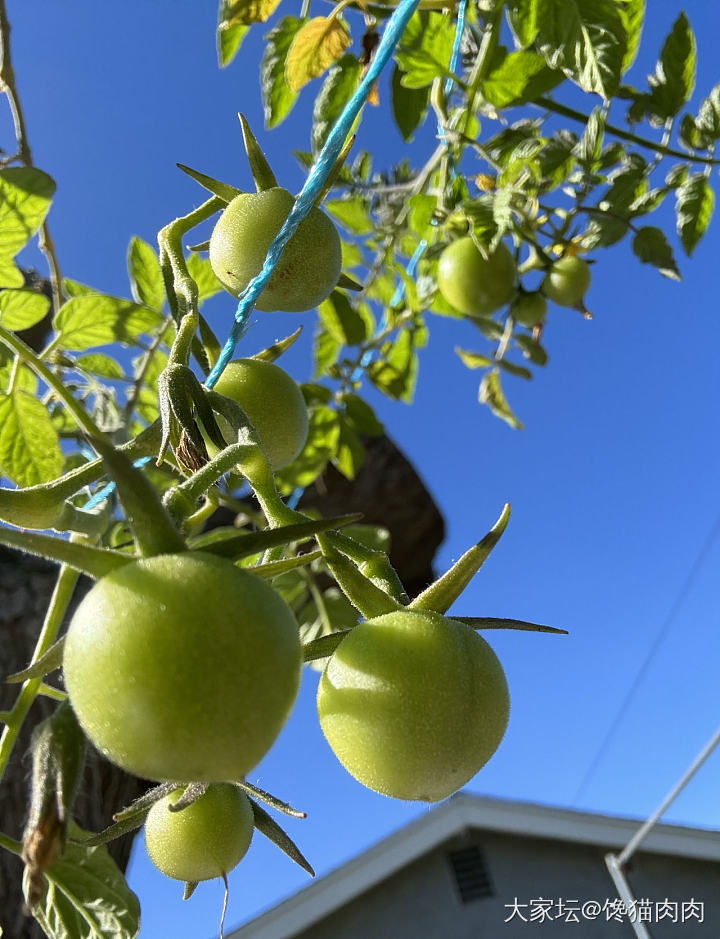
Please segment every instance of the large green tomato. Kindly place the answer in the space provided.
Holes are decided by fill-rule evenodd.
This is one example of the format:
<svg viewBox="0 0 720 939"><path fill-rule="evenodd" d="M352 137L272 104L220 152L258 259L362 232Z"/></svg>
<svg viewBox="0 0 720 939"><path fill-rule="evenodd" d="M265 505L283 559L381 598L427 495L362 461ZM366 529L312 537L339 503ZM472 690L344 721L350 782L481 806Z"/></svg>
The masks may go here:
<svg viewBox="0 0 720 939"><path fill-rule="evenodd" d="M590 266L581 258L574 256L565 256L554 263L545 277L542 284L542 290L545 295L559 306L568 307L574 307L581 303L590 286L591 280Z"/></svg>
<svg viewBox="0 0 720 939"><path fill-rule="evenodd" d="M547 302L544 296L539 292L523 292L518 294L511 304L510 313L516 322L531 329L543 322L547 313Z"/></svg>
<svg viewBox="0 0 720 939"><path fill-rule="evenodd" d="M355 778L369 788L397 799L435 801L446 798L470 780L494 754L505 732L509 715L509 695L503 668L489 644L466 625L432 612L396 611L357 625L339 646L328 663L319 683L317 701L321 728L338 759Z"/></svg>
<svg viewBox="0 0 720 939"><path fill-rule="evenodd" d="M285 467L297 457L306 442L308 433L308 412L302 393L293 379L277 365L257 359L239 359L229 363L216 384L214 390L230 398L242 407L259 436L264 451L272 468L276 470ZM233 437L233 433L223 418L219 416L218 421L225 437L229 442Z"/></svg>
<svg viewBox="0 0 720 939"><path fill-rule="evenodd" d="M237 297L262 268L269 246L289 214L294 202L292 195L283 188L273 188L256 193L238 195L230 202L220 217L211 235L209 250L210 262L217 277L229 292ZM312 208L283 252L267 286L256 302L257 310L299 312L310 310L325 300L337 284L341 271L341 242L336 228L328 216L318 208Z"/></svg>
<svg viewBox="0 0 720 939"><path fill-rule="evenodd" d="M250 846L254 828L254 816L248 797L231 783L213 784L194 802L179 811L170 811L169 806L178 800L183 790L179 789L154 804L148 815L145 826L145 839L149 856L158 869L171 878L188 882L202 881L225 875L235 868Z"/></svg>
<svg viewBox="0 0 720 939"><path fill-rule="evenodd" d="M81 602L71 620L64 649L64 676L71 703L87 736L109 759L135 775L155 780L220 782L238 780L255 767L272 746L289 715L299 689L301 652L296 619L280 595L259 577L235 567L231 562L199 551L140 559L120 568L98 581Z"/></svg>
<svg viewBox="0 0 720 939"><path fill-rule="evenodd" d="M451 243L443 252L438 262L437 281L439 289L445 300L462 313L469 316L486 316L498 310L510 300L515 291L516 266L513 254L504 243L500 243L494 253L485 259L470 236L466 236Z"/></svg>

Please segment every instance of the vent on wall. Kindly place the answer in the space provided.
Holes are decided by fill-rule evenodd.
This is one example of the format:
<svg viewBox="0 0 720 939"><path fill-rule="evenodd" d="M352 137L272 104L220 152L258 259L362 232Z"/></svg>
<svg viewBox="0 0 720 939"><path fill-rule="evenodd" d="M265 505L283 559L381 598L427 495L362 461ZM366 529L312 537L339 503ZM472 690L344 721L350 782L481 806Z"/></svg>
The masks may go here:
<svg viewBox="0 0 720 939"><path fill-rule="evenodd" d="M493 896L495 892L482 850L476 845L448 852L448 858L453 871L461 902L465 904L476 900Z"/></svg>

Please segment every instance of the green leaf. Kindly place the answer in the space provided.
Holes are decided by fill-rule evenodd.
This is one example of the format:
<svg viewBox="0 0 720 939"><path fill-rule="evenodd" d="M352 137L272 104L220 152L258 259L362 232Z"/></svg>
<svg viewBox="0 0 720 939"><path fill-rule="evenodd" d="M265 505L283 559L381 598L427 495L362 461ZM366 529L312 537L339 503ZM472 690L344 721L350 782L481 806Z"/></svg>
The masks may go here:
<svg viewBox="0 0 720 939"><path fill-rule="evenodd" d="M74 297L92 295L97 295L99 291L78 281L68 278L64 278L63 283L63 292L69 297Z"/></svg>
<svg viewBox="0 0 720 939"><path fill-rule="evenodd" d="M661 274L673 280L682 280L674 257L672 249L664 232L658 227L647 226L640 229L634 237L632 246L635 254L641 262L651 264L658 268Z"/></svg>
<svg viewBox="0 0 720 939"><path fill-rule="evenodd" d="M359 235L369 234L374 231L375 227L369 213L365 200L358 196L326 201L323 206L346 228L352 232Z"/></svg>
<svg viewBox="0 0 720 939"><path fill-rule="evenodd" d="M33 167L11 167L0 171L0 256L10 259L15 256L37 231L45 220L56 187L53 179L47 174ZM23 286L15 283L7 286Z"/></svg>
<svg viewBox="0 0 720 939"><path fill-rule="evenodd" d="M582 136L573 151L579 162L587 172L592 172L597 169L602 152L605 128L605 120L601 109L597 107L591 112Z"/></svg>
<svg viewBox="0 0 720 939"><path fill-rule="evenodd" d="M276 480L284 493L290 492L299 487L307 487L322 473L328 462L337 454L340 430L339 414L334 410L324 405L312 410L309 415L309 427L308 438L302 452L290 466L276 473Z"/></svg>
<svg viewBox="0 0 720 939"><path fill-rule="evenodd" d="M337 17L333 19L321 16L305 22L296 34L286 57L286 76L289 88L294 92L298 92L311 80L321 75L334 63L339 60L352 41L349 31L342 21Z"/></svg>
<svg viewBox="0 0 720 939"><path fill-rule="evenodd" d="M363 342L367 336L365 320L355 309L345 294L338 290L334 290L330 295L318 308L321 320L329 334L336 342L346 345L357 345Z"/></svg>
<svg viewBox="0 0 720 939"><path fill-rule="evenodd" d="M123 368L117 360L108 355L101 353L93 353L82 356L77 359L76 366L79 370L112 380L122 379L125 375Z"/></svg>
<svg viewBox="0 0 720 939"><path fill-rule="evenodd" d="M331 366L337 362L342 346L326 329L318 329L315 334L313 343L314 377L319 378L326 374Z"/></svg>
<svg viewBox="0 0 720 939"><path fill-rule="evenodd" d="M26 329L36 324L47 314L50 304L49 299L43 294L28 290L3 289L0 293L0 324L6 328L15 331Z"/></svg>
<svg viewBox="0 0 720 939"><path fill-rule="evenodd" d="M140 905L136 896L128 887L124 877L104 846L90 847L70 841L63 855L46 871L47 887L46 895L32 910L33 915L50 939L135 939L140 929ZM28 882L27 877L23 880L23 889L27 898ZM83 833L73 826L73 837Z"/></svg>
<svg viewBox="0 0 720 939"><path fill-rule="evenodd" d="M124 299L98 294L73 297L61 307L54 319L54 328L59 333L58 348L79 351L116 342L132 345L138 337L158 327L162 321L162 316L158 312Z"/></svg>
<svg viewBox="0 0 720 939"><path fill-rule="evenodd" d="M507 0L507 15L517 43L521 48L526 48L534 42L539 30L538 19L538 8L542 0Z"/></svg>
<svg viewBox="0 0 720 939"><path fill-rule="evenodd" d="M355 55L347 53L331 68L315 101L313 113L313 121L311 139L313 152L318 153L322 148L337 119L357 88L362 76L362 65Z"/></svg>
<svg viewBox="0 0 720 939"><path fill-rule="evenodd" d="M627 49L623 61L622 70L623 74L629 70L636 58L640 43L645 11L645 0L623 0L620 4L620 11L624 19L627 38Z"/></svg>
<svg viewBox="0 0 720 939"><path fill-rule="evenodd" d="M5 288L12 288L23 287L25 282L24 276L11 257L6 257L0 256L0 287Z"/></svg>
<svg viewBox="0 0 720 939"><path fill-rule="evenodd" d="M13 480L18 486L25 487L55 479L61 474L64 462L57 434L47 410L37 398L21 388L10 394L0 394L0 473Z"/></svg>
<svg viewBox="0 0 720 939"><path fill-rule="evenodd" d="M382 434L384 430L384 426L378 419L372 407L363 399L354 393L346 393L342 399L345 410L347 416L355 427L361 433L371 435L377 435Z"/></svg>
<svg viewBox="0 0 720 939"><path fill-rule="evenodd" d="M522 429L523 425L513 412L504 394L501 383L499 370L493 369L483 377L479 390L479 402L489 406L495 415L506 421L513 429Z"/></svg>
<svg viewBox="0 0 720 939"><path fill-rule="evenodd" d="M189 274L195 282L198 288L198 301L200 305L210 298L223 290L222 284L220 283L215 274L208 258L204 258L192 252L186 260Z"/></svg>
<svg viewBox="0 0 720 939"><path fill-rule="evenodd" d="M368 370L368 376L377 389L394 399L411 403L414 395L418 369L418 363L413 336L409 330L404 330L398 337L384 352L381 357L372 363Z"/></svg>
<svg viewBox="0 0 720 939"><path fill-rule="evenodd" d="M341 416L337 453L332 462L347 479L353 481L365 458L365 451L357 431L351 422Z"/></svg>
<svg viewBox="0 0 720 939"><path fill-rule="evenodd" d="M490 357L456 347L455 352L469 369L488 368L492 367L496 362Z"/></svg>
<svg viewBox="0 0 720 939"><path fill-rule="evenodd" d="M223 68L230 64L238 53L250 27L238 22L232 25L219 26L217 32L217 39L218 59L220 67Z"/></svg>
<svg viewBox="0 0 720 939"><path fill-rule="evenodd" d="M392 112L396 123L405 141L409 142L413 139L415 132L424 122L429 108L430 96L430 87L412 88L403 83L404 73L397 65L393 72L391 83L391 96Z"/></svg>
<svg viewBox="0 0 720 939"><path fill-rule="evenodd" d="M676 115L684 104L688 101L694 88L697 58L695 37L687 16L683 11L677 19L663 46L655 74L649 77L651 92L648 105L651 112L662 122Z"/></svg>
<svg viewBox="0 0 720 939"><path fill-rule="evenodd" d="M700 131L712 140L715 141L720 139L720 83L714 87L710 93L703 101L700 107L696 123Z"/></svg>
<svg viewBox="0 0 720 939"><path fill-rule="evenodd" d="M532 337L524 334L516 334L513 338L525 357L535 364L542 366L546 365L548 360L548 356L546 352L539 342Z"/></svg>
<svg viewBox="0 0 720 939"><path fill-rule="evenodd" d="M165 300L165 294L164 285L157 254L148 243L136 236L130 242L128 254L128 268L133 296L137 303L142 304L154 310L161 310Z"/></svg>
<svg viewBox="0 0 720 939"><path fill-rule="evenodd" d="M260 72L262 96L266 126L272 128L279 125L289 113L297 99L297 94L289 88L285 73L285 64L288 52L297 33L303 24L303 19L287 15L272 29L265 36L265 45Z"/></svg>
<svg viewBox="0 0 720 939"><path fill-rule="evenodd" d="M449 64L452 56L455 28L451 18L439 13L420 12L413 15L406 29L396 54L397 62L404 72L402 82L406 88L421 88L432 84L436 77L450 77Z"/></svg>
<svg viewBox="0 0 720 939"><path fill-rule="evenodd" d="M268 347L260 352L255 354L253 358L259 359L268 362L274 362L295 343L302 333L303 326L299 326L293 333L281 340L278 340Z"/></svg>
<svg viewBox="0 0 720 939"><path fill-rule="evenodd" d="M617 93L628 48L626 21L616 0L538 0L535 4L536 16L532 28L537 30L535 41L537 47L552 68L561 70L585 91L598 94L608 101Z"/></svg>
<svg viewBox="0 0 720 939"><path fill-rule="evenodd" d="M708 228L714 209L714 192L707 177L702 174L694 174L689 176L683 184L676 190L676 205L677 227L683 247L687 254L691 255L700 240Z"/></svg>
<svg viewBox="0 0 720 939"><path fill-rule="evenodd" d="M536 53L527 51L518 51L508 55L498 67L488 75L481 87L483 95L488 102L498 109L526 104L553 89L566 78L562 72L549 68L544 58Z"/></svg>
<svg viewBox="0 0 720 939"><path fill-rule="evenodd" d="M291 859L312 876L314 876L314 870L307 860L287 834L261 806L255 800L250 799L254 817L255 827L278 847Z"/></svg>

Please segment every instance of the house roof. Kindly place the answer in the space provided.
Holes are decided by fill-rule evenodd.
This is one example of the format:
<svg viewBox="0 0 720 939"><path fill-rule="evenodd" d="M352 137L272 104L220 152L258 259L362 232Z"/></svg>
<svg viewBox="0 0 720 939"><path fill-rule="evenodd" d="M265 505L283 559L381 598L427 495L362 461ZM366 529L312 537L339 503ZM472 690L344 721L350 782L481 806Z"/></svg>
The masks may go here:
<svg viewBox="0 0 720 939"><path fill-rule="evenodd" d="M503 800L461 792L256 918L229 934L228 939L283 939L302 931L454 836L470 828L521 836L543 838L594 845L610 849L621 849L637 831L640 820L582 812L526 802ZM642 843L641 851L711 861L720 862L720 839L717 831L662 824L657 824Z"/></svg>

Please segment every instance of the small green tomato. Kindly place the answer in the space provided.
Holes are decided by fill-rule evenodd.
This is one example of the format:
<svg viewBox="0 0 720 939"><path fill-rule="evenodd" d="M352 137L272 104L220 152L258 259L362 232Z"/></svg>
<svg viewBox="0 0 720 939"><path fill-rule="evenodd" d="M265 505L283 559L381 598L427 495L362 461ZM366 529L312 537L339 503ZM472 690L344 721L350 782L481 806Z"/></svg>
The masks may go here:
<svg viewBox="0 0 720 939"><path fill-rule="evenodd" d="M545 319L547 311L547 302L544 296L539 292L528 293L522 292L515 299L512 303L510 311L514 320L521 325L532 328L542 323Z"/></svg>
<svg viewBox="0 0 720 939"><path fill-rule="evenodd" d="M262 268L269 246L287 218L294 203L293 196L286 190L278 187L255 193L240 194L231 201L220 217L211 235L209 250L210 261L215 274L226 289L237 297ZM303 312L318 306L336 286L341 272L341 242L335 225L325 213L313 206L284 250L267 286L256 301L256 309L263 311Z"/></svg>
<svg viewBox="0 0 720 939"><path fill-rule="evenodd" d="M437 281L439 289L445 300L462 313L469 316L486 316L496 311L510 301L515 289L516 267L513 254L502 241L488 258L483 257L471 237L465 236L451 243L443 252L438 262Z"/></svg>
<svg viewBox="0 0 720 939"><path fill-rule="evenodd" d="M431 801L443 800L469 781L495 753L507 727L510 703L504 670L489 644L467 625L435 613L408 611L391 612L358 625L345 638L330 659L319 683L317 702L321 727L333 751L352 776L369 788L397 799Z"/></svg>
<svg viewBox="0 0 720 939"><path fill-rule="evenodd" d="M170 811L169 805L177 802L183 790L179 789L154 804L149 813L145 825L145 838L148 854L157 868L168 877L187 882L203 881L226 875L237 866L249 848L254 830L254 818L251 804L243 792L232 784L216 784L210 786L197 800L179 811Z"/></svg>
<svg viewBox="0 0 720 939"><path fill-rule="evenodd" d="M213 389L241 406L258 434L264 451L273 470L280 469L290 464L302 450L308 435L308 413L304 398L297 384L285 371L275 364L256 359L239 359L229 363ZM227 422L222 417L218 417L218 423L227 441L233 440L233 433Z"/></svg>
<svg viewBox="0 0 720 939"><path fill-rule="evenodd" d="M565 307L574 307L581 303L590 286L591 280L591 273L589 265L579 257L569 255L560 259L553 264L543 280L542 290L546 297L558 305Z"/></svg>

